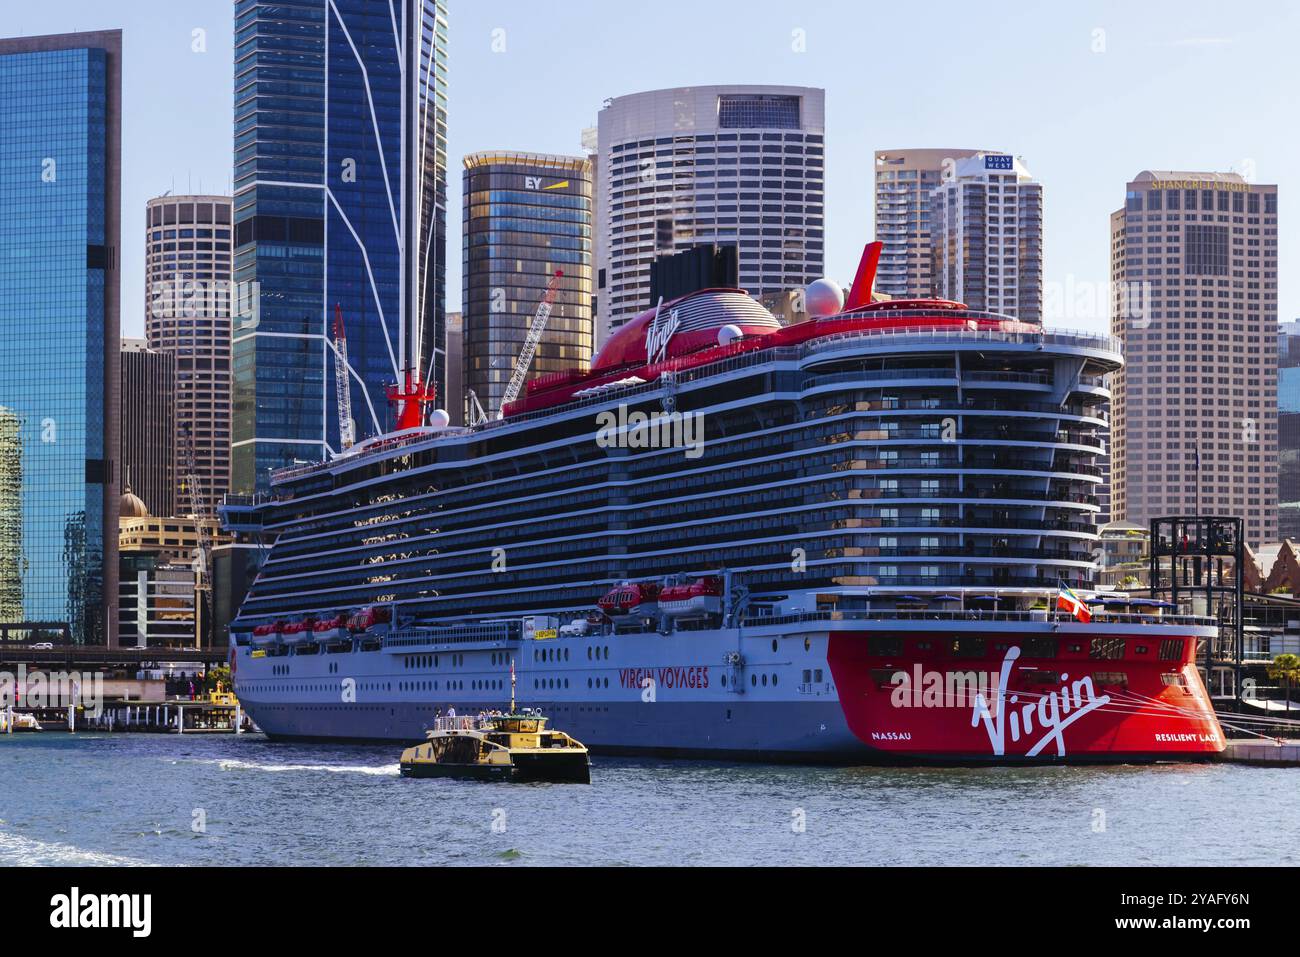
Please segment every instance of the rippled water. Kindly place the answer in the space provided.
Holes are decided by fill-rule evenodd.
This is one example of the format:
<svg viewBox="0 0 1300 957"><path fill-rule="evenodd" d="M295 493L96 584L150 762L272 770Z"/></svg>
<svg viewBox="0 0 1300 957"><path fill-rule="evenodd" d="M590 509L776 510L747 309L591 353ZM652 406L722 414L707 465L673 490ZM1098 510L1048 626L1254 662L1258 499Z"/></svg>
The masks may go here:
<svg viewBox="0 0 1300 957"><path fill-rule="evenodd" d="M430 865L851 864L980 865L1003 864L1300 864L1300 848L1276 835L1300 830L1299 771L1222 765L1090 768L868 769L782 767L595 758L592 786L488 784L399 778L395 747L275 745L259 737L108 736L48 734L0 737L0 864Z"/></svg>

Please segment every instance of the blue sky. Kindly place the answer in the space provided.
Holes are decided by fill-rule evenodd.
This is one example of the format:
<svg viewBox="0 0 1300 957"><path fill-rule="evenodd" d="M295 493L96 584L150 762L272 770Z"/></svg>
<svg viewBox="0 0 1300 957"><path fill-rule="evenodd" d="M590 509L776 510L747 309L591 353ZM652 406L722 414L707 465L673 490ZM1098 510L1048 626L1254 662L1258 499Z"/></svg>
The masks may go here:
<svg viewBox="0 0 1300 957"><path fill-rule="evenodd" d="M1104 282L1108 275L1108 214L1122 204L1125 183L1142 169L1253 170L1256 181L1280 184L1280 319L1300 319L1300 288L1287 264L1300 243L1300 214L1290 215L1292 184L1300 185L1300 141L1294 105L1300 6L1286 2L1105 2L976 4L933 0L925 4L852 0L676 0L634 5L626 0L450 0L451 48L449 305L457 306L460 286L460 156L487 147L575 153L605 98L648 89L705 83L766 82L821 86L827 89L828 191L828 274L848 282L871 229L872 153L879 148L976 147L1015 152L1044 185L1046 280L1058 284ZM231 0L8 0L0 12L0 36L120 27L124 30L123 329L129 336L143 329L143 213L145 200L169 189L223 192L231 188ZM1054 324L1092 328L1104 326L1104 315L1080 298ZM205 30L206 52L192 51L195 29ZM504 30L505 52L493 52L493 30ZM795 30L806 39L806 53L795 50Z"/></svg>

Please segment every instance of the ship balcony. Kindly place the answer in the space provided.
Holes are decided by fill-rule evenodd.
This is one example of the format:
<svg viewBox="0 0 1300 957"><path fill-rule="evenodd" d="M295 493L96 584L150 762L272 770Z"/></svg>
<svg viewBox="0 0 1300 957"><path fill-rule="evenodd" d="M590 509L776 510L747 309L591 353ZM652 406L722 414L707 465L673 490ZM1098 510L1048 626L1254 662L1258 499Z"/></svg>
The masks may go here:
<svg viewBox="0 0 1300 957"><path fill-rule="evenodd" d="M881 558L917 561L936 560L942 562L964 561L970 559L1023 560L1038 563L1063 563L1090 566L1094 564L1092 552L1057 548L1020 548L1005 546L980 545L968 542L964 544L954 544L934 546L914 546L882 547L865 545L860 548L863 558Z"/></svg>
<svg viewBox="0 0 1300 957"><path fill-rule="evenodd" d="M1047 503L1059 508L1078 507L1095 510L1100 504L1097 496L1076 491L1062 490L1021 489L1002 486L988 488L962 489L951 488L927 489L900 489L860 488L859 498L887 501L893 504L912 502L921 504L944 503L959 504L976 501L998 501L1012 504L1021 503L1032 504Z"/></svg>

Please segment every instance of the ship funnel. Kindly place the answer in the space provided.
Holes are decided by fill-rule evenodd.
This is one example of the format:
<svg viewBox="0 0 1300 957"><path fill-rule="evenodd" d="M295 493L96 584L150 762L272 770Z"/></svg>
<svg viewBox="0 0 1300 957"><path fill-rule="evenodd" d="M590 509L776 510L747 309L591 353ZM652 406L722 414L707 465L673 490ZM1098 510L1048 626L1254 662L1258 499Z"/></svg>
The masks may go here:
<svg viewBox="0 0 1300 957"><path fill-rule="evenodd" d="M876 273L883 249L883 243L878 241L868 244L865 248L853 286L849 293L845 307L845 311L851 311L871 304Z"/></svg>

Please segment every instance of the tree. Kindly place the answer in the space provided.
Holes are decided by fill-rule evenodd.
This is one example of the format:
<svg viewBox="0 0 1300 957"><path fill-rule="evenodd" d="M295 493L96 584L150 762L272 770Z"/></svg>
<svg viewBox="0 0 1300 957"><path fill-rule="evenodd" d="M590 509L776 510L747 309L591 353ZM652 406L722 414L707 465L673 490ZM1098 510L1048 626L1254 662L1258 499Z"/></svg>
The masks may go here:
<svg viewBox="0 0 1300 957"><path fill-rule="evenodd" d="M1300 656L1288 653L1278 655L1267 667L1267 674L1271 681L1281 680L1285 683L1286 709L1289 713L1290 695L1290 688L1293 681L1300 680Z"/></svg>

